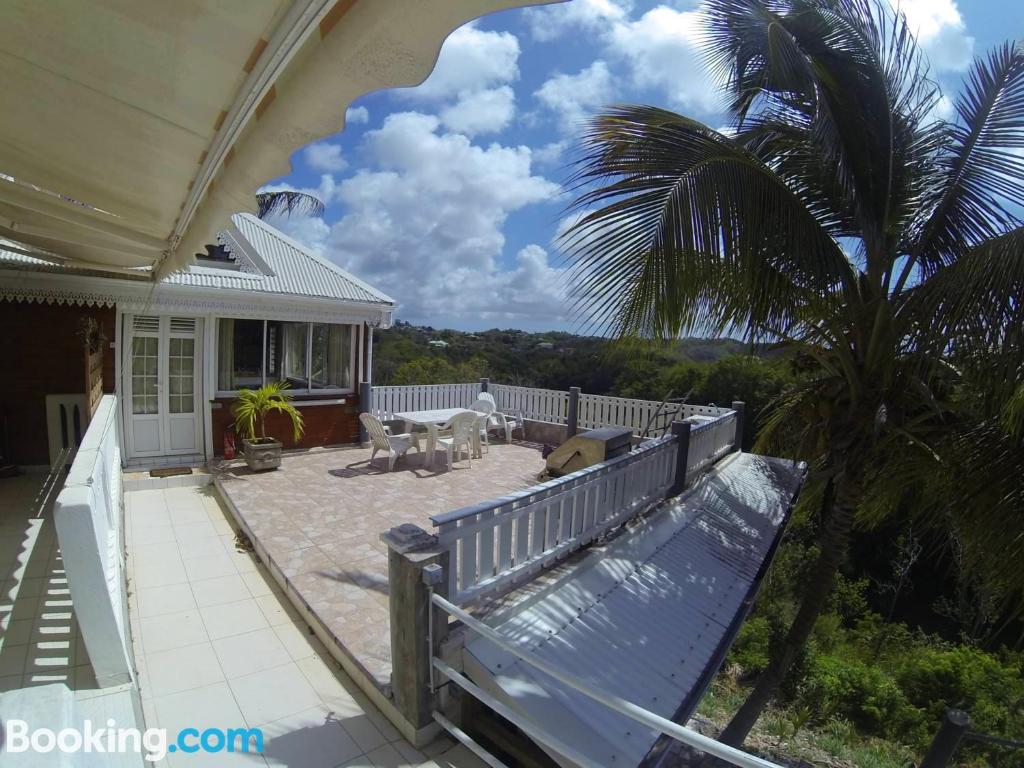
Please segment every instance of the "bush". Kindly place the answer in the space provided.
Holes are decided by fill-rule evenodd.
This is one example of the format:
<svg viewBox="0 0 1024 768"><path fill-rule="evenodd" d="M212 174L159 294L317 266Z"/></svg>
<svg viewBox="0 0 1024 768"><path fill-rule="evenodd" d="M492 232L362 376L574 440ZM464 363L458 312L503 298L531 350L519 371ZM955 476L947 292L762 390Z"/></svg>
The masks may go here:
<svg viewBox="0 0 1024 768"><path fill-rule="evenodd" d="M733 645L730 655L729 661L742 669L742 676L755 675L767 667L770 658L771 636L771 628L767 617L755 617L744 623Z"/></svg>
<svg viewBox="0 0 1024 768"><path fill-rule="evenodd" d="M920 711L914 707L892 677L879 668L844 654L840 655L819 655L812 660L799 690L798 697L800 704L816 712L816 720L825 720L837 716L850 721L863 733L891 738L922 733L924 722Z"/></svg>
<svg viewBox="0 0 1024 768"><path fill-rule="evenodd" d="M1024 738L1024 667L1020 657L1008 654L1001 660L996 655L962 645L955 647L919 647L902 656L894 671L896 680L910 701L923 711L931 730L937 728L945 711L950 708L962 709L970 714L975 730L1009 738Z"/></svg>

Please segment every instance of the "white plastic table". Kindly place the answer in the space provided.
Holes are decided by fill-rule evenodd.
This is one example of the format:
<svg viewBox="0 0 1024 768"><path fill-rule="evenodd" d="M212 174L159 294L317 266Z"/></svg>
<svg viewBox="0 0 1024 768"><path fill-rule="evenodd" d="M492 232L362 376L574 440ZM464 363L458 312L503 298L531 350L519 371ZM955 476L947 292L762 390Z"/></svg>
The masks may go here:
<svg viewBox="0 0 1024 768"><path fill-rule="evenodd" d="M427 428L426 465L431 465L433 461L439 427L455 416L462 413L478 413L470 409L462 408L448 408L419 411L401 412L394 413L394 418L405 421L405 431L411 433L413 426L421 426ZM473 449L474 459L482 456L478 429L473 432Z"/></svg>

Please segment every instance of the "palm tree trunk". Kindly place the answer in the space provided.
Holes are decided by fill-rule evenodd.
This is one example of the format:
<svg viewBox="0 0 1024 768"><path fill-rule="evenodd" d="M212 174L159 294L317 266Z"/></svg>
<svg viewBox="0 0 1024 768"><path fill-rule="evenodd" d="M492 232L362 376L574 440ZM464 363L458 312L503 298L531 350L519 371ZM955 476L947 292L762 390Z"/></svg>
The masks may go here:
<svg viewBox="0 0 1024 768"><path fill-rule="evenodd" d="M847 477L837 480L831 511L826 510L819 539L820 554L809 573L799 610L783 642L758 680L753 690L719 737L721 742L737 747L741 746L766 706L773 697L807 642L832 590L838 568L846 558L853 518L859 495L859 484ZM827 491L824 506L830 503L829 495Z"/></svg>

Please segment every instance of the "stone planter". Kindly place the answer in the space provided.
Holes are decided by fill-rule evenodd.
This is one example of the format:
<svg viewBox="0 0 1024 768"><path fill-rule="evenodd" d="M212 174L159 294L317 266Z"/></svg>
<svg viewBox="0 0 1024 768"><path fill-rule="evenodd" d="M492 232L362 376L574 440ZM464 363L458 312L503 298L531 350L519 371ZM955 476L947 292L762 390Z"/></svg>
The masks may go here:
<svg viewBox="0 0 1024 768"><path fill-rule="evenodd" d="M252 471L261 471L279 468L281 463L282 442L269 438L264 440L252 441L243 438L244 453L247 465Z"/></svg>

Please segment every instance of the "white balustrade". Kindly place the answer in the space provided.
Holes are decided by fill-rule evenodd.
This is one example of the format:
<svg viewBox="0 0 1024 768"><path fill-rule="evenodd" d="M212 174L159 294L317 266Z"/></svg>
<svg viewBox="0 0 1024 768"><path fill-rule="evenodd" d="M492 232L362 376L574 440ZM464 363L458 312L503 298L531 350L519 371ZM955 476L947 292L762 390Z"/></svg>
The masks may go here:
<svg viewBox="0 0 1024 768"><path fill-rule="evenodd" d="M649 505L661 501L674 480L678 443L674 435L647 442L627 454L527 490L430 518L438 530L439 542L450 549L450 600L459 605L509 590L625 521Z"/></svg>
<svg viewBox="0 0 1024 768"><path fill-rule="evenodd" d="M55 501L54 518L64 566L75 612L97 680L102 687L127 683L132 680L131 645L128 627L124 564L122 472L117 420L117 396L104 395L86 431L63 488Z"/></svg>
<svg viewBox="0 0 1024 768"><path fill-rule="evenodd" d="M526 419L563 424L567 421L569 401L569 393L564 391L495 384L491 384L489 390L495 397L497 408L500 412L512 415L522 414Z"/></svg>
<svg viewBox="0 0 1024 768"><path fill-rule="evenodd" d="M730 410L711 421L691 427L688 447L686 480L688 485L734 447L736 442L737 416L735 411Z"/></svg>
<svg viewBox="0 0 1024 768"><path fill-rule="evenodd" d="M401 412L432 410L463 407L468 408L477 398L482 389L479 382L472 383L373 387L373 397L370 412L383 421L394 419L394 414Z"/></svg>

